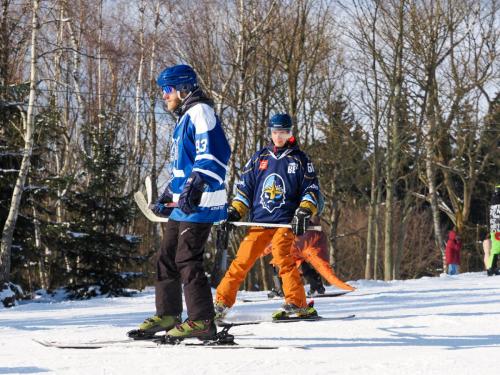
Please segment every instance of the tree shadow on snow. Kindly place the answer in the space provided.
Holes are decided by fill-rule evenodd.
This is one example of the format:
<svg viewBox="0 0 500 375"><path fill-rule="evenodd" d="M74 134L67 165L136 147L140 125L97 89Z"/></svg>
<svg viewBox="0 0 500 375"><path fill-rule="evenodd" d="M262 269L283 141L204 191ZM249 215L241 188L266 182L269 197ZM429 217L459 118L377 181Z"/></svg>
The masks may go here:
<svg viewBox="0 0 500 375"><path fill-rule="evenodd" d="M413 347L417 346L424 347L442 347L448 350L453 350L474 349L484 347L500 347L500 335L459 335L455 336L451 335L437 335L405 332L405 330L412 329L425 329L428 327L420 326L405 326L401 327L396 327L378 328L381 330L390 333L392 337L376 338L351 338L313 337L302 337L280 338L280 340L293 341L304 340L303 346L310 349L315 348L350 348L373 347ZM268 338L274 340L277 338ZM312 342L317 341L317 344Z"/></svg>
<svg viewBox="0 0 500 375"><path fill-rule="evenodd" d="M104 326L125 327L136 326L146 318L154 313L154 310L149 313L139 312L132 313L128 312L116 314L117 313L104 314L85 316L80 316L64 318L57 316L50 318L43 318L11 320L0 320L0 326L8 328L13 328L18 330L33 331L37 331L48 330L56 328L73 327L77 326L85 328Z"/></svg>
<svg viewBox="0 0 500 375"><path fill-rule="evenodd" d="M479 295L470 293L470 290L463 291L455 290L444 296L434 296L436 297L423 296L417 293L413 296L409 295L401 295L398 293L392 296L384 295L378 295L365 301L360 299L355 301L343 300L334 300L335 303L323 304L322 301L316 301L316 306L321 315L327 316L331 313L338 313L342 312L355 313L366 313L373 312L377 313L402 309L420 310L429 308L433 309L443 307L448 308L451 306L463 306L465 301L472 296L478 299L482 297L485 299L466 302L470 306L474 305L476 306L494 304L498 304L497 294ZM388 319L383 316L375 316L370 319ZM498 289L493 290L498 291Z"/></svg>
<svg viewBox="0 0 500 375"><path fill-rule="evenodd" d="M52 370L36 367L0 367L0 374L31 374L43 372L51 372Z"/></svg>

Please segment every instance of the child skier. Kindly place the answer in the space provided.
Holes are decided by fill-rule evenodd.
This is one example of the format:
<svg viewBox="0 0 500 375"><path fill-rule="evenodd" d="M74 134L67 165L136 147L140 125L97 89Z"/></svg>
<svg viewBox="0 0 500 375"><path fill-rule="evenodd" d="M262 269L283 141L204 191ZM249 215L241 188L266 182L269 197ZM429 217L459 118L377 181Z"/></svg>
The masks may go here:
<svg viewBox="0 0 500 375"><path fill-rule="evenodd" d="M286 316L297 316L304 317L318 315L314 307L308 307L305 293L300 274L290 253L295 236L300 236L305 232L310 218L317 210L319 191L318 181L313 165L305 153L300 150L291 132L292 122L289 114L276 114L270 120L268 125L271 136L271 143L254 154L244 167L240 181L237 187L237 193L228 210L228 221L238 221L249 212L251 221L261 223L292 223L292 229L284 228L268 228L256 226L249 229L239 248L236 256L217 289L215 306L217 319L222 319L235 301L237 292L241 283L256 260L261 255L268 243L272 243L272 253L276 264L279 268L279 275L283 281L285 303L282 309L273 314L274 320Z"/></svg>

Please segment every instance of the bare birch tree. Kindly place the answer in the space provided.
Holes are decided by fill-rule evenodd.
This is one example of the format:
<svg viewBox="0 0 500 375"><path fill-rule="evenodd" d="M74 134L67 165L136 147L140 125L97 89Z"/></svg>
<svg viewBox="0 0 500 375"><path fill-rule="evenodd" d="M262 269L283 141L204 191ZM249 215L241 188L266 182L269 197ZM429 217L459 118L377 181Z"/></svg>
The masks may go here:
<svg viewBox="0 0 500 375"><path fill-rule="evenodd" d="M33 0L32 7L30 65L30 89L27 112L25 116L23 114L24 144L24 152L18 177L12 194L12 198L9 213L3 229L0 250L0 283L8 282L10 278L11 256L11 248L15 226L19 212L20 203L30 165L30 160L32 153L34 141L33 137L35 124L34 121L37 81L37 55L38 51L37 44L37 40L39 25L39 0Z"/></svg>

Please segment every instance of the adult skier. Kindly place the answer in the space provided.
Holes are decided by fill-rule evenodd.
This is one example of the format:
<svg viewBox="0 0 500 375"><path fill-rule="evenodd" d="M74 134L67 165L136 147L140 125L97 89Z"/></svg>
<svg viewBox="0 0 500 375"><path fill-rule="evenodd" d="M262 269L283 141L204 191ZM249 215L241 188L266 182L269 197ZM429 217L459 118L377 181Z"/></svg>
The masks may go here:
<svg viewBox="0 0 500 375"><path fill-rule="evenodd" d="M249 229L239 248L236 256L217 289L215 305L217 319L222 319L235 302L237 292L241 283L250 269L269 243L272 243L272 252L275 263L279 268L279 275L283 281L285 303L282 309L273 314L274 319L290 316L304 317L317 315L316 309L307 305L305 292L300 274L290 253L296 235L300 236L305 232L310 218L317 212L319 189L317 177L312 163L304 152L300 150L295 139L292 135L292 122L289 114L276 114L270 120L268 125L271 137L271 143L254 154L244 167L240 181L237 186L237 193L228 210L228 221L238 221L249 212L251 222L264 223L291 223L292 228L268 228L256 226Z"/></svg>
<svg viewBox="0 0 500 375"><path fill-rule="evenodd" d="M497 261L500 254L500 185L496 185L494 193L492 197L489 209L489 226L490 228L489 237L483 241L483 247L485 254L484 260L488 276L500 275L500 271L497 266Z"/></svg>
<svg viewBox="0 0 500 375"><path fill-rule="evenodd" d="M160 331L167 331L167 335L178 338L195 337L213 337L216 332L212 294L203 266L203 254L205 245L213 223L226 220L227 214L227 200L224 183L230 152L230 148L219 120L213 109L213 103L199 88L195 71L189 65L176 65L167 68L158 75L157 83L161 88L167 109L179 117L172 135L171 154L171 178L164 192L154 206L155 213L170 218L164 228L164 233L160 248L157 254L156 267L157 271L155 288L156 314L152 317L145 320L139 327L138 334L151 335ZM184 292L188 318L181 324L182 302L182 288ZM169 202L177 202L177 208L167 207Z"/></svg>

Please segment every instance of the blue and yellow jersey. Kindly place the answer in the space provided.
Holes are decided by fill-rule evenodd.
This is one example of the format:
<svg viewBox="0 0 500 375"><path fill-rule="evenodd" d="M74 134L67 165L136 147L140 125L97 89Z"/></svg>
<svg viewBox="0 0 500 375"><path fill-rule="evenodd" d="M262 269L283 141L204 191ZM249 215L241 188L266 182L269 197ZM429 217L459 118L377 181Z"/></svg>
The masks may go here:
<svg viewBox="0 0 500 375"><path fill-rule="evenodd" d="M255 153L245 166L242 173L241 178L237 186L237 193L232 203L242 216L249 210L249 221L265 223L290 223L296 209L300 206L307 207L315 214L318 206L319 188L318 180L312 163L304 152L294 145L276 152L274 146L270 145Z"/></svg>

